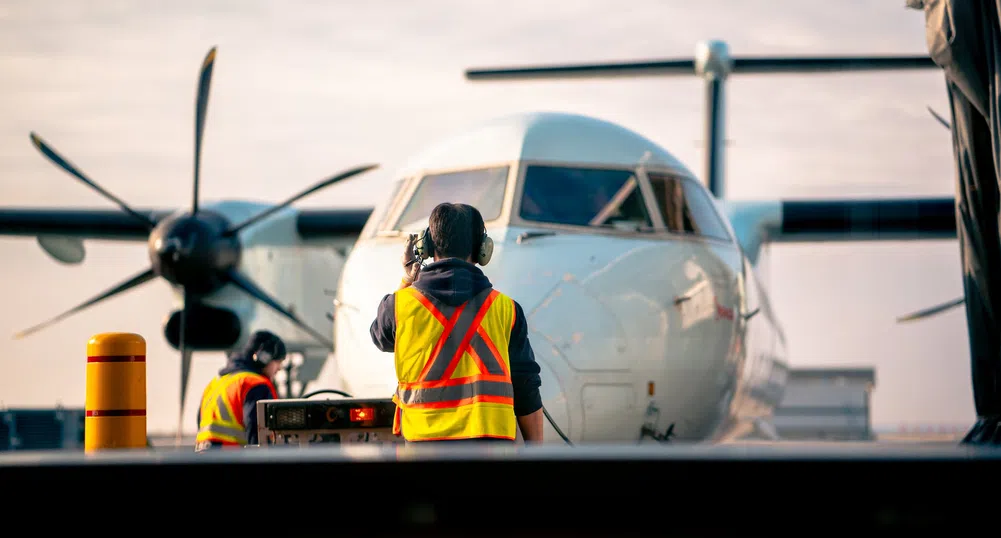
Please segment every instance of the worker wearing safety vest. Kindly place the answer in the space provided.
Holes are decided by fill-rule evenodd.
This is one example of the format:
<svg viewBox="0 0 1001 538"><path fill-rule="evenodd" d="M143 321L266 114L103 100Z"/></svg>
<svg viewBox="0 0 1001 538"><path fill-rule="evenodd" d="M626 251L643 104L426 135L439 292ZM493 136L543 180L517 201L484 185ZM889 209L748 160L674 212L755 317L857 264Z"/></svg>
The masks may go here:
<svg viewBox="0 0 1001 538"><path fill-rule="evenodd" d="M256 403L261 400L278 398L273 379L286 355L285 345L279 337L268 331L259 331L252 334L246 345L240 350L230 355L227 364L208 385L203 394L197 417L198 431L195 444L197 452L215 447L240 446L258 443Z"/></svg>
<svg viewBox="0 0 1001 538"><path fill-rule="evenodd" d="M398 387L393 398L397 408L393 431L408 441L515 440L518 428L527 443L540 443L543 439L540 371L527 336L527 322L521 305L493 288L485 274L473 264L487 265L494 249L479 211L469 205L444 203L434 207L423 235L410 235L403 255L404 277L398 290L383 297L370 331L374 343L381 351L394 353ZM435 260L422 268L421 261L428 258Z"/></svg>

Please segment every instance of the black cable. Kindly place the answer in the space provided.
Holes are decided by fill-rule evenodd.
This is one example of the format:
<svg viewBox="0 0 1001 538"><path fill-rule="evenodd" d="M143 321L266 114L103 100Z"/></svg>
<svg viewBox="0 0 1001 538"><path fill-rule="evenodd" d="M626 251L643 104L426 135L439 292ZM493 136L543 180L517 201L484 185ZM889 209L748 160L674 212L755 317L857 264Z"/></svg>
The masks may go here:
<svg viewBox="0 0 1001 538"><path fill-rule="evenodd" d="M542 408L544 415L547 419L551 425L562 439L570 446L574 446L572 442L568 438L557 425L544 406Z"/></svg>
<svg viewBox="0 0 1001 538"><path fill-rule="evenodd" d="M301 396L301 398L306 399L319 394L323 394L328 393L337 394L343 396L347 398L353 398L350 394L339 390L333 389L320 389Z"/></svg>

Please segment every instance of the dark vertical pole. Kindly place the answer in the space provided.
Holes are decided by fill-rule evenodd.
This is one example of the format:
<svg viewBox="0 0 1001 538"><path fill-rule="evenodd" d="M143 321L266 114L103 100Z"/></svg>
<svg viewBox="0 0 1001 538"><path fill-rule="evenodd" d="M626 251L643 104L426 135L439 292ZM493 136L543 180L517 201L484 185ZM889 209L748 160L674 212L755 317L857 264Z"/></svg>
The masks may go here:
<svg viewBox="0 0 1001 538"><path fill-rule="evenodd" d="M705 168L707 187L713 195L719 199L723 199L725 194L725 163L723 154L725 141L724 114L723 110L724 86L722 77L714 75L706 75L706 107L704 124L706 141Z"/></svg>

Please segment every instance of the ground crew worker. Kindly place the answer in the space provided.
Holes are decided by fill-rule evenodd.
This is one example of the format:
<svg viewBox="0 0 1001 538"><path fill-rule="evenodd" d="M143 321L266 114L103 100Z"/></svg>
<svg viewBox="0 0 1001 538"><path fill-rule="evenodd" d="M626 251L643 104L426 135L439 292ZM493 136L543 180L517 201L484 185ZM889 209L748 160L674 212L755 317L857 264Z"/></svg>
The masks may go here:
<svg viewBox="0 0 1001 538"><path fill-rule="evenodd" d="M494 245L486 233L481 213L470 205L443 203L433 209L423 235L409 235L402 261L405 275L398 290L383 297L370 331L374 344L383 352L394 352L398 387L393 399L397 406L393 432L410 442L458 440L515 440L518 428L527 444L543 442L540 370L527 336L527 322L521 305L493 288L489 280L473 263L488 264ZM421 259L434 258L434 262L421 269Z"/></svg>
<svg viewBox="0 0 1001 538"><path fill-rule="evenodd" d="M268 331L258 331L253 334L242 349L230 355L226 365L208 385L203 394L197 420L199 427L195 443L196 452L216 447L258 444L256 403L260 400L279 398L273 380L286 356L286 347L279 337Z"/></svg>

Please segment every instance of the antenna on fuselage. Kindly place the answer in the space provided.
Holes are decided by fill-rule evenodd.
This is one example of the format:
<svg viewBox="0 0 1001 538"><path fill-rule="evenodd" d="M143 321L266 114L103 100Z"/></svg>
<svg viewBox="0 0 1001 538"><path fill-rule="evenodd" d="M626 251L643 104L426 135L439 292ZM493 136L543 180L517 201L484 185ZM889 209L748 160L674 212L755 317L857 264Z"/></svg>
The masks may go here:
<svg viewBox="0 0 1001 538"><path fill-rule="evenodd" d="M922 69L937 68L936 64L926 55L896 56L804 57L730 57L727 43L717 40L702 41L697 45L694 58L594 64L508 68L468 69L465 74L468 80L477 81L623 77L697 75L703 77L706 82L705 137L705 180L708 188L716 198L724 199L725 191L723 150L725 146L724 83L730 74L763 74Z"/></svg>

